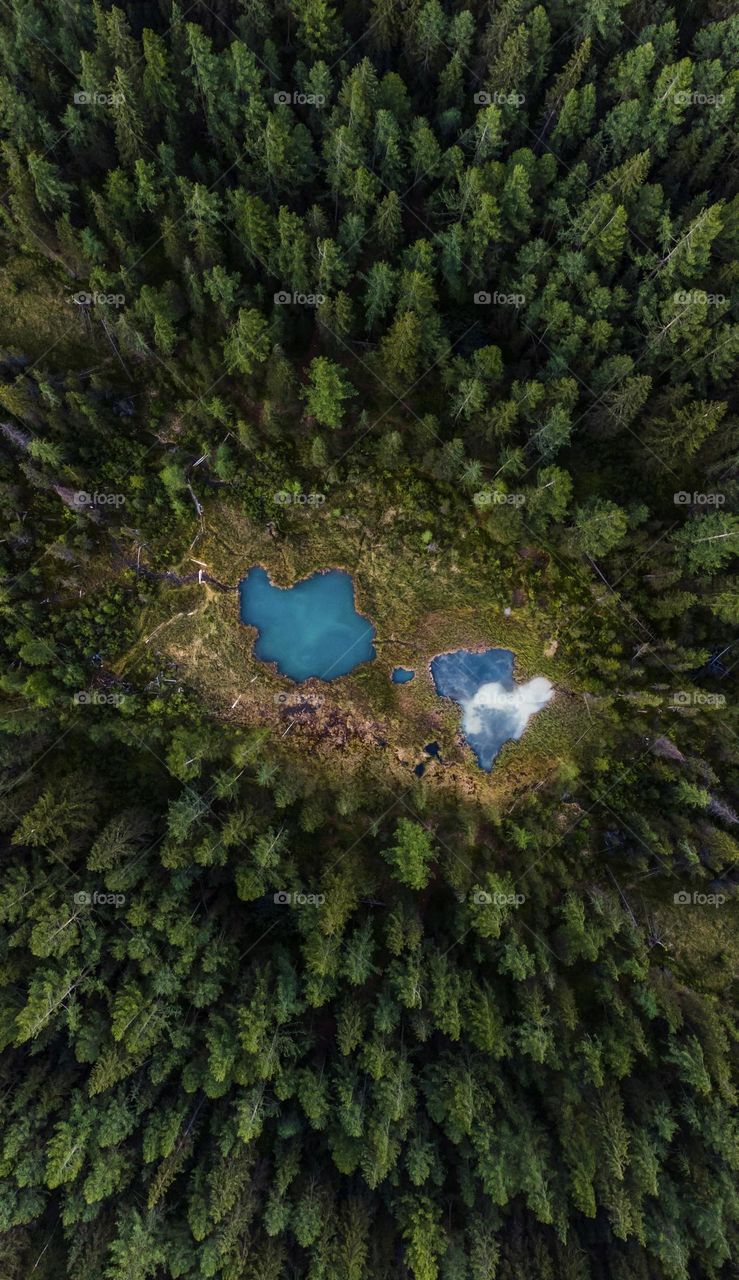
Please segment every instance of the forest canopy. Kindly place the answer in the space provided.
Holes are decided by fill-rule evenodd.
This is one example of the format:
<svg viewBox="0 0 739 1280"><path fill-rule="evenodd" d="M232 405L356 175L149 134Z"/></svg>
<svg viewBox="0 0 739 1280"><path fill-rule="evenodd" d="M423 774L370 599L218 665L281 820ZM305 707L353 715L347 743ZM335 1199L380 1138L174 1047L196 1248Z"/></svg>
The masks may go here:
<svg viewBox="0 0 739 1280"><path fill-rule="evenodd" d="M737 71L739 20L727 0L671 5L665 0L336 0L9 1L0 6L0 454L0 768L0 1277L22 1280L729 1280L739 1254L737 1094L737 533ZM502 757L487 785L456 738L424 774L384 735L406 705L435 739L419 676L398 694L379 667L326 692L312 740L309 707L291 738L274 683L257 683L234 595L239 574L264 557L285 575L342 563L378 610L378 645L424 645L432 623L445 640L511 615L528 674L550 669L558 691L545 727Z"/></svg>

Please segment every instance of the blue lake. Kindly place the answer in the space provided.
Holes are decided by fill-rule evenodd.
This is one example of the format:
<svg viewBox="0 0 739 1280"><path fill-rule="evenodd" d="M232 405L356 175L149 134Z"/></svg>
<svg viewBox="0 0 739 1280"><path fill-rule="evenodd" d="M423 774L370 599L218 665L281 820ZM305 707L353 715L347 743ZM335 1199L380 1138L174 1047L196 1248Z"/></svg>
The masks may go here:
<svg viewBox="0 0 739 1280"><path fill-rule="evenodd" d="M240 583L241 621L258 629L259 634L254 646L254 655L260 660L274 663L280 673L299 683L314 678L329 681L345 675L376 656L373 644L375 629L370 621L356 611L352 576L341 570L318 572L286 589L273 585L263 567L254 566Z"/></svg>
<svg viewBox="0 0 739 1280"><path fill-rule="evenodd" d="M551 683L543 676L518 685L513 679L514 653L504 649L490 649L482 652L460 650L438 656L431 661L430 668L436 690L439 695L454 700L462 710L462 734L474 753L481 768L489 773L495 758L506 741L520 739L532 715L549 702L553 694Z"/></svg>
<svg viewBox="0 0 739 1280"><path fill-rule="evenodd" d="M393 683L402 684L413 680L416 671L401 667L395 667L391 674L391 679Z"/></svg>

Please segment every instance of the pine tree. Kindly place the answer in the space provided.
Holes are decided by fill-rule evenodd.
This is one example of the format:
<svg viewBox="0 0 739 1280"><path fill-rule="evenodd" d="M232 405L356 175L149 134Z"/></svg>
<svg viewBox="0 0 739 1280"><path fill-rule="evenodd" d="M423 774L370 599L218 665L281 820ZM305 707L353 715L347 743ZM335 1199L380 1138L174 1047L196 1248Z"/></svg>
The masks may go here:
<svg viewBox="0 0 739 1280"><path fill-rule="evenodd" d="M302 393L306 401L306 412L322 424L335 428L340 426L345 412L344 401L356 395L356 390L345 377L341 367L323 357L318 357L311 362L309 374L309 384L303 389Z"/></svg>

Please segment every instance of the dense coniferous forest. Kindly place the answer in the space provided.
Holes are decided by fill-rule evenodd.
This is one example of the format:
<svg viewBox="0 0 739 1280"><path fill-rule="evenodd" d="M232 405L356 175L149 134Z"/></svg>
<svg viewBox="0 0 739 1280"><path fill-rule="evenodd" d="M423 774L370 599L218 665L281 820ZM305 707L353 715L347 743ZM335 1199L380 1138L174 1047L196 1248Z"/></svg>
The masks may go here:
<svg viewBox="0 0 739 1280"><path fill-rule="evenodd" d="M0 875L0 1278L7 1280L716 1280L734 1275L739 1249L736 978L739 865L736 688L738 429L731 389L737 361L737 68L739 20L727 0L348 0L142 0L9 0L0 7L0 361L2 852ZM430 617L446 649L510 624L527 673L550 672L558 692L536 730L506 749L488 778L450 734L422 777L385 733L407 706L423 725L421 677L397 694L379 668L323 691L333 708L314 726L284 719L273 674L259 680L234 587L255 560L290 574L343 564L378 618L378 644L420 644Z"/></svg>

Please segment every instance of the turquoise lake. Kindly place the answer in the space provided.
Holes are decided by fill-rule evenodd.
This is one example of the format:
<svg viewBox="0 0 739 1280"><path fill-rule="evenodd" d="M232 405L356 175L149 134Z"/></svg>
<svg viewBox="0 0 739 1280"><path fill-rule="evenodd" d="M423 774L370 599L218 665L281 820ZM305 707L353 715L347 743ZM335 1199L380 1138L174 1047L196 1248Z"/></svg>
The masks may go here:
<svg viewBox="0 0 739 1280"><path fill-rule="evenodd" d="M542 676L518 685L513 678L514 652L503 649L490 649L482 652L462 650L440 655L431 661L430 668L436 690L439 695L454 700L462 710L462 734L483 770L490 772L494 760L504 743L521 737L531 717L551 700L553 689L550 681Z"/></svg>
<svg viewBox="0 0 739 1280"><path fill-rule="evenodd" d="M281 674L297 682L314 678L331 681L352 671L358 666L375 658L374 640L375 629L369 619L356 612L352 577L341 569L318 572L287 588L275 587L264 568L255 565L240 583L240 615L243 622L256 628L259 634L254 646L254 654L261 661L274 663Z"/></svg>
<svg viewBox="0 0 739 1280"><path fill-rule="evenodd" d="M393 669L391 676L391 680L393 683L400 684L406 683L414 679L415 671L407 668L397 667Z"/></svg>

